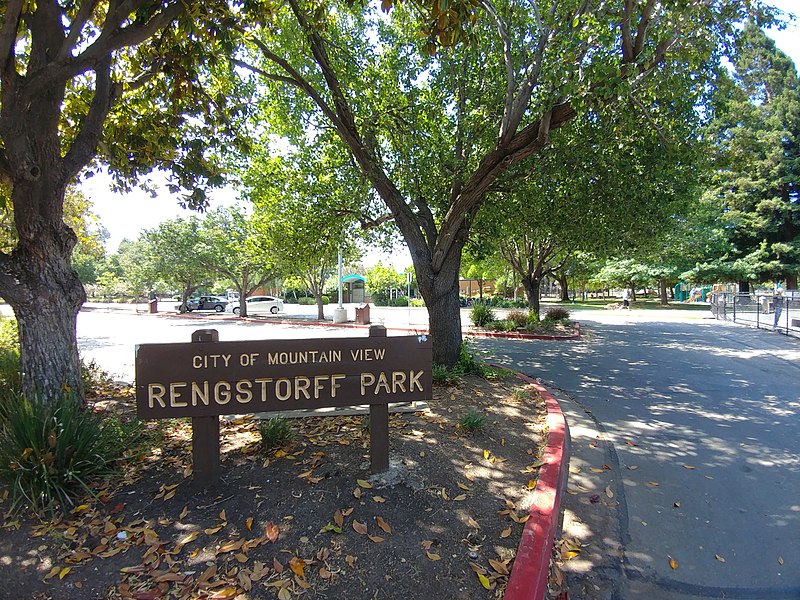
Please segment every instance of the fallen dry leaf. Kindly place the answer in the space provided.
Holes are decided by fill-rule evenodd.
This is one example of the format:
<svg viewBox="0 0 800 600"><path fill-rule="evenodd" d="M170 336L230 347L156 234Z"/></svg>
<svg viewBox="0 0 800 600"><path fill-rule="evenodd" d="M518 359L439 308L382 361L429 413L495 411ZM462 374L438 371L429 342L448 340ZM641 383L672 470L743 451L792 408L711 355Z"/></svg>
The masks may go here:
<svg viewBox="0 0 800 600"><path fill-rule="evenodd" d="M379 527L386 533L388 534L392 533L392 528L381 516L377 516L379 517L376 517L376 522Z"/></svg>
<svg viewBox="0 0 800 600"><path fill-rule="evenodd" d="M606 496L610 499L614 497L614 494L610 486L606 486L605 491Z"/></svg>
<svg viewBox="0 0 800 600"><path fill-rule="evenodd" d="M280 531L278 526L274 523L270 521L265 526L265 534L267 538L270 542L274 542L278 539Z"/></svg>
<svg viewBox="0 0 800 600"><path fill-rule="evenodd" d="M299 578L304 578L304 567L306 566L306 562L302 559L296 556L289 561L289 567Z"/></svg>
<svg viewBox="0 0 800 600"><path fill-rule="evenodd" d="M254 517L250 516L246 519L246 527L248 531L252 530L253 518Z"/></svg>
<svg viewBox="0 0 800 600"><path fill-rule="evenodd" d="M500 537L502 538L506 538L510 536L512 532L512 530L510 527L505 529L500 533Z"/></svg>
<svg viewBox="0 0 800 600"><path fill-rule="evenodd" d="M487 590L489 590L491 586L489 579L483 574L478 572L476 572L476 576L477 576L482 586Z"/></svg>
<svg viewBox="0 0 800 600"><path fill-rule="evenodd" d="M718 554L715 554L715 559L719 561L724 563L726 562L725 558Z"/></svg>
<svg viewBox="0 0 800 600"><path fill-rule="evenodd" d="M669 565L671 569L676 570L679 566L679 565L678 561L671 557L668 557L668 559Z"/></svg>
<svg viewBox="0 0 800 600"><path fill-rule="evenodd" d="M366 535L368 530L366 524L354 520L352 524L352 527L355 531L361 535Z"/></svg>
<svg viewBox="0 0 800 600"><path fill-rule="evenodd" d="M441 559L441 556L435 553L426 550L426 556L432 561L437 561Z"/></svg>
<svg viewBox="0 0 800 600"><path fill-rule="evenodd" d="M380 543L384 541L384 538L377 536L369 535L367 536L372 542L376 543Z"/></svg>
<svg viewBox="0 0 800 600"><path fill-rule="evenodd" d="M372 489L373 485L367 481L362 479L357 479L357 484L361 487L365 489Z"/></svg>
<svg viewBox="0 0 800 600"><path fill-rule="evenodd" d="M337 509L334 514L334 521L336 525L340 528L342 527L344 522L344 518L341 511Z"/></svg>
<svg viewBox="0 0 800 600"><path fill-rule="evenodd" d="M493 569L497 572L502 575L510 575L507 566L503 563L499 561L492 559L488 559L488 562Z"/></svg>

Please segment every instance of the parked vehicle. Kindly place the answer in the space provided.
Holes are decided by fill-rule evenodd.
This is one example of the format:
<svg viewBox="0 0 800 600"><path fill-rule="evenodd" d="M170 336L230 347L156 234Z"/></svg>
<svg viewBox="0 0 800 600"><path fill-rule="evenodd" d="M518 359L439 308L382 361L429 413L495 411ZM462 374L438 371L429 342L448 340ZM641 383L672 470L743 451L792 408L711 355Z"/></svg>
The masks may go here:
<svg viewBox="0 0 800 600"><path fill-rule="evenodd" d="M276 314L284 309L284 305L282 299L271 296L253 296L246 299L246 307L247 315L257 315ZM226 311L238 315L241 313L240 303L238 302L231 302L226 306Z"/></svg>
<svg viewBox="0 0 800 600"><path fill-rule="evenodd" d="M198 298L192 298L187 300L186 305L180 303L175 306L176 310L181 313L186 312L205 310L209 311L224 312L228 303L227 299L215 296L201 296Z"/></svg>

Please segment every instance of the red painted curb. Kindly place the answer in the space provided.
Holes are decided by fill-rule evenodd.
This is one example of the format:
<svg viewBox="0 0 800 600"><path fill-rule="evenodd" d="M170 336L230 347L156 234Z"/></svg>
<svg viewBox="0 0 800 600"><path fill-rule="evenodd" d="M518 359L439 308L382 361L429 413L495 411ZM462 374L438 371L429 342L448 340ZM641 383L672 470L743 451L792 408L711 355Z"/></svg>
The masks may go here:
<svg viewBox="0 0 800 600"><path fill-rule="evenodd" d="M565 418L555 398L543 387L527 376L518 374L520 378L534 386L544 399L547 407L546 421L549 431L547 445L542 459L544 463L540 470L530 510L530 516L525 525L503 600L542 600L546 597L549 565L556 533L559 528L561 507L568 471L567 467L569 454L569 434Z"/></svg>

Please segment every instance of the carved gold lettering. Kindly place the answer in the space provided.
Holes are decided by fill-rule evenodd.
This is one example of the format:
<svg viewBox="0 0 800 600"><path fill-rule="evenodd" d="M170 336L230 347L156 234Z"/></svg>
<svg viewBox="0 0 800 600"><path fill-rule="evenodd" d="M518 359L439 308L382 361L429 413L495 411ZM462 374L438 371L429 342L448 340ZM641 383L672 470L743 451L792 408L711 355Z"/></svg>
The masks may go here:
<svg viewBox="0 0 800 600"><path fill-rule="evenodd" d="M377 383L375 387L374 394L378 395L381 388L385 389L386 394L392 393L389 386L388 379L385 372L380 372Z"/></svg>
<svg viewBox="0 0 800 600"><path fill-rule="evenodd" d="M191 391L191 406L198 406L198 400L208 407L209 403L209 385L208 381L202 381L202 387L196 382L192 382Z"/></svg>
<svg viewBox="0 0 800 600"><path fill-rule="evenodd" d="M419 391L423 391L423 387L420 381L421 376L425 373L423 371L416 372L412 370L409 375L409 392L413 392L416 385Z"/></svg>
<svg viewBox="0 0 800 600"><path fill-rule="evenodd" d="M368 372L361 372L361 383L360 387L361 389L361 394L363 397L366 393L366 387L371 386L375 383L375 377L372 373Z"/></svg>
<svg viewBox="0 0 800 600"><path fill-rule="evenodd" d="M395 371L392 374L392 393L396 394L398 391L398 387L402 392L406 392L405 384L407 377L405 372Z"/></svg>
<svg viewBox="0 0 800 600"><path fill-rule="evenodd" d="M301 393L308 401L310 397L308 389L311 383L310 379L307 377L300 376L295 378L295 400L300 400Z"/></svg>
<svg viewBox="0 0 800 600"><path fill-rule="evenodd" d="M249 402L253 399L252 386L252 382L248 380L241 380L237 382L236 387L237 394L236 397L237 402L244 404Z"/></svg>
<svg viewBox="0 0 800 600"><path fill-rule="evenodd" d="M229 382L225 381L219 381L214 386L214 399L216 403L222 405L226 404L230 401L232 396L231 391L231 386Z"/></svg>
<svg viewBox="0 0 800 600"><path fill-rule="evenodd" d="M346 378L346 376L342 374L335 374L331 376L331 397L334 398L336 397L336 390L342 386L336 382L338 380L342 380Z"/></svg>
<svg viewBox="0 0 800 600"><path fill-rule="evenodd" d="M188 406L188 402L177 400L182 396L180 389L187 386L187 383L183 382L175 382L170 384L169 399L170 407L184 407Z"/></svg>
<svg viewBox="0 0 800 600"><path fill-rule="evenodd" d="M148 385L148 402L150 410L154 408L154 403L157 401L161 408L167 408L163 397L166 392L165 386L159 383L152 383Z"/></svg>
<svg viewBox="0 0 800 600"><path fill-rule="evenodd" d="M285 401L290 399L292 395L292 388L291 381L287 378L279 378L275 383L275 395L278 400Z"/></svg>

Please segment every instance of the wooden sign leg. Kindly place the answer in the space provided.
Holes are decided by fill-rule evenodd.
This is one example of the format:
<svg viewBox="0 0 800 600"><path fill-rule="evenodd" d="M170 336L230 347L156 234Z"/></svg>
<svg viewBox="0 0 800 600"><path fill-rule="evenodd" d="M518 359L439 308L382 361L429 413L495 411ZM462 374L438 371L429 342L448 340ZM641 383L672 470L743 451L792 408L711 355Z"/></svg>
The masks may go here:
<svg viewBox="0 0 800 600"><path fill-rule="evenodd" d="M216 486L219 482L220 466L220 429L218 416L203 416L201 417L192 417L192 444L193 482L195 486L205 488ZM192 342L219 342L219 331L212 329L193 331Z"/></svg>
<svg viewBox="0 0 800 600"><path fill-rule="evenodd" d="M374 474L384 472L389 469L389 423L388 402L377 405L370 405L370 456L371 472ZM370 326L369 337L386 337L387 333L385 327L381 325Z"/></svg>

